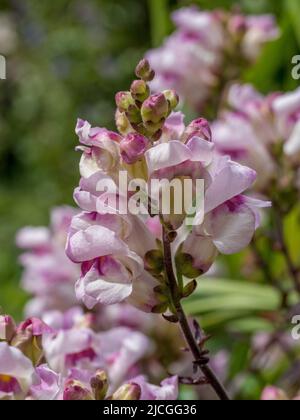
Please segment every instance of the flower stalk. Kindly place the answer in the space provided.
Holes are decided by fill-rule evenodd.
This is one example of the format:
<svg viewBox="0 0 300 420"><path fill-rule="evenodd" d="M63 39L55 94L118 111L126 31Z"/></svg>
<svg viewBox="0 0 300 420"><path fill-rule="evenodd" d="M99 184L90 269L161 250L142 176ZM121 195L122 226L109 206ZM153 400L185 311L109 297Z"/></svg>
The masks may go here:
<svg viewBox="0 0 300 420"><path fill-rule="evenodd" d="M198 344L190 327L188 320L181 303L181 298L173 267L171 248L171 244L168 233L164 227L163 230L163 237L164 259L165 267L173 306L176 312L176 316L180 325L181 330L192 354L195 359L195 364L202 372L208 382L221 400L229 401L230 398L227 392L207 362L203 356L204 352Z"/></svg>

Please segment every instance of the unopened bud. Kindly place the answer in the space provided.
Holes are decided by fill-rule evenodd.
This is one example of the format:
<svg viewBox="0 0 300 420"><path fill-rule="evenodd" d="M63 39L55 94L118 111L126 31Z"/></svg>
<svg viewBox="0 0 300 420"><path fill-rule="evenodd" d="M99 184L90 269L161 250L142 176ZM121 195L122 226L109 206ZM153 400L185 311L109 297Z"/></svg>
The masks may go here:
<svg viewBox="0 0 300 420"><path fill-rule="evenodd" d="M183 298L187 298L193 294L197 287L197 282L198 281L194 280L193 281L189 283L184 287L182 295Z"/></svg>
<svg viewBox="0 0 300 420"><path fill-rule="evenodd" d="M0 341L5 341L9 343L10 343L14 336L16 331L16 325L14 321L10 316L4 315L0 317Z"/></svg>
<svg viewBox="0 0 300 420"><path fill-rule="evenodd" d="M91 392L80 382L72 379L71 379L67 381L67 382L64 389L63 400L68 401L83 401L94 400L94 399Z"/></svg>
<svg viewBox="0 0 300 420"><path fill-rule="evenodd" d="M261 399L264 401L281 401L288 400L288 398L284 391L276 387L272 386L269 386L264 389Z"/></svg>
<svg viewBox="0 0 300 420"><path fill-rule="evenodd" d="M113 394L112 399L118 401L122 400L133 401L140 400L141 396L141 389L139 385L134 383L130 383L132 384L126 384L122 386Z"/></svg>
<svg viewBox="0 0 300 420"><path fill-rule="evenodd" d="M149 142L147 138L142 135L138 133L129 133L120 143L121 155L126 164L132 164L136 162L143 157L147 149Z"/></svg>
<svg viewBox="0 0 300 420"><path fill-rule="evenodd" d="M118 106L119 111L124 112L128 111L129 107L136 104L130 92L118 92L115 97L117 108Z"/></svg>
<svg viewBox="0 0 300 420"><path fill-rule="evenodd" d="M132 83L131 88L131 94L133 98L137 101L142 103L143 102L150 96L150 89L146 82L143 80L136 80Z"/></svg>
<svg viewBox="0 0 300 420"><path fill-rule="evenodd" d="M194 267L194 261L193 257L189 254L185 253L183 253L179 251L176 256L176 264L179 268L180 266L180 271L182 275L188 278L194 278L192 279L199 277L199 275L203 274L200 270Z"/></svg>
<svg viewBox="0 0 300 420"><path fill-rule="evenodd" d="M152 250L148 252L147 252L145 256L145 259L146 263L150 269L155 271L158 275L159 274L163 271L164 267L164 260L162 251L158 250Z"/></svg>
<svg viewBox="0 0 300 420"><path fill-rule="evenodd" d="M13 338L11 342L11 346L18 348L27 357L32 361L34 365L37 365L40 360L43 353L42 346L42 338L43 334L48 333L53 333L53 331L50 327L40 320L35 318L31 318L24 322L19 325Z"/></svg>
<svg viewBox="0 0 300 420"><path fill-rule="evenodd" d="M154 71L151 67L149 61L146 59L144 59L140 61L136 68L136 76L141 79L145 81L145 82L149 82L153 80L155 76L155 72Z"/></svg>
<svg viewBox="0 0 300 420"><path fill-rule="evenodd" d="M199 137L210 142L212 141L212 132L209 124L207 120L203 118L199 118L191 122L187 127L183 135L183 141L186 142L190 140L191 138L195 137Z"/></svg>
<svg viewBox="0 0 300 420"><path fill-rule="evenodd" d="M169 104L167 100L164 95L160 93L161 94L156 94L151 96L143 103L141 111L142 117L144 124L149 131L155 133L161 129L169 113Z"/></svg>
<svg viewBox="0 0 300 420"><path fill-rule="evenodd" d="M142 122L141 112L139 108L135 105L130 105L128 109L125 114L131 124L138 124L141 122Z"/></svg>
<svg viewBox="0 0 300 420"><path fill-rule="evenodd" d="M179 102L179 97L175 90L167 90L163 92L163 93L165 97L168 101L170 105L171 109L171 111L175 109L178 106Z"/></svg>
<svg viewBox="0 0 300 420"><path fill-rule="evenodd" d="M108 384L108 378L106 372L102 371L98 371L94 377L92 377L91 382L91 386L94 396L97 401L104 400L107 394L109 385Z"/></svg>
<svg viewBox="0 0 300 420"><path fill-rule="evenodd" d="M133 131L133 129L125 113L123 113L118 110L116 112L115 119L116 125L118 130L120 134L125 135Z"/></svg>

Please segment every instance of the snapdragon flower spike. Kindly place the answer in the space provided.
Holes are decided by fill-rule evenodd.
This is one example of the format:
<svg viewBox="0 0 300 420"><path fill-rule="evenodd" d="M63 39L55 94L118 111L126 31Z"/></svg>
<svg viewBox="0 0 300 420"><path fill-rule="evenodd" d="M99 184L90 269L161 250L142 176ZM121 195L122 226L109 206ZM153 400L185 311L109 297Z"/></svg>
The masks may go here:
<svg viewBox="0 0 300 420"><path fill-rule="evenodd" d="M138 133L136 124L130 126L134 130L123 137L100 128L94 129L86 122L79 124L78 131L81 141L89 148L82 151L88 155L90 171L81 171L82 178L74 196L83 213L73 218L66 247L67 254L72 261L81 265L81 275L76 284L76 296L91 310L99 304L108 305L123 302L129 303L146 312L164 313L169 307L168 290L165 280L162 253L162 229L153 229L153 223L148 223L145 217L129 214L121 214L119 204L128 200L117 187L103 193L97 187L102 180L112 180L113 187L117 186L117 170L126 170L132 178L140 177L149 183L149 200L165 193L164 186L158 183L151 184L153 180L183 181L190 179L194 193L198 179L204 181L204 213L200 207L195 210L193 226L188 226L185 222L188 216L185 208L179 215L172 206L170 214L163 214L161 207L159 221L163 223L171 239L173 256L187 277L195 278L209 269L219 253L231 254L239 251L249 244L260 222L259 209L271 204L248 198L244 194L256 181L256 171L217 154L208 121L200 118L185 127L182 113L171 113L179 100L174 92L170 91L148 96L139 108L147 134ZM118 202L110 204L109 215L103 204L106 199L115 196ZM112 166L103 165L100 156L108 156ZM118 103L123 103L118 112L125 111L122 94ZM195 284L191 284L186 291L186 295L195 289ZM177 198L173 190L170 203L176 203ZM127 101L133 95L126 93Z"/></svg>

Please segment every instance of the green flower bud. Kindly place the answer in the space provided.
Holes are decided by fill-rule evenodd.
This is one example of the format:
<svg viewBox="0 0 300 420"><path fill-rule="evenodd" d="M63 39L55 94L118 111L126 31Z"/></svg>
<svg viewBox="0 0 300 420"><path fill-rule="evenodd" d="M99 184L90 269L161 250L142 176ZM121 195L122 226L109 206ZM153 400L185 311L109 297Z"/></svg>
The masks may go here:
<svg viewBox="0 0 300 420"><path fill-rule="evenodd" d="M142 80L136 80L132 83L131 88L131 94L133 98L137 101L142 103L143 102L150 96L150 89L146 82Z"/></svg>
<svg viewBox="0 0 300 420"><path fill-rule="evenodd" d="M180 268L180 271L183 276L194 279L198 277L202 274L203 274L202 271L194 267L194 261L193 257L189 254L183 253L179 251L176 256L175 261L176 259L176 266Z"/></svg>
<svg viewBox="0 0 300 420"><path fill-rule="evenodd" d="M175 109L178 106L179 102L179 97L175 90L167 90L163 92L163 93L165 97L168 101L170 105L171 111Z"/></svg>
<svg viewBox="0 0 300 420"><path fill-rule="evenodd" d="M130 383L132 384L126 384L120 387L113 395L111 399L117 401L125 400L130 401L135 401L140 400L141 396L141 389L139 385L134 383Z"/></svg>
<svg viewBox="0 0 300 420"><path fill-rule="evenodd" d="M115 119L116 125L119 132L121 134L124 136L134 131L125 113L123 113L118 110L116 112Z"/></svg>
<svg viewBox="0 0 300 420"><path fill-rule="evenodd" d="M139 108L135 105L130 105L127 111L125 112L126 116L131 124L137 124L141 122L142 121L141 112Z"/></svg>
<svg viewBox="0 0 300 420"><path fill-rule="evenodd" d="M145 81L145 82L149 82L153 80L155 76L155 72L154 71L151 67L149 61L146 59L144 59L140 61L136 68L136 76L141 79Z"/></svg>
<svg viewBox="0 0 300 420"><path fill-rule="evenodd" d="M91 386L94 396L97 401L104 400L108 391L109 384L108 383L108 378L106 372L102 371L98 371L94 377L92 377L91 382Z"/></svg>
<svg viewBox="0 0 300 420"><path fill-rule="evenodd" d="M124 112L128 111L129 107L136 104L130 92L118 92L115 97L116 103L117 106L120 112Z"/></svg>
<svg viewBox="0 0 300 420"><path fill-rule="evenodd" d="M155 271L158 275L159 274L163 271L164 267L164 260L162 251L158 250L151 250L145 255L145 259L146 263L150 269Z"/></svg>

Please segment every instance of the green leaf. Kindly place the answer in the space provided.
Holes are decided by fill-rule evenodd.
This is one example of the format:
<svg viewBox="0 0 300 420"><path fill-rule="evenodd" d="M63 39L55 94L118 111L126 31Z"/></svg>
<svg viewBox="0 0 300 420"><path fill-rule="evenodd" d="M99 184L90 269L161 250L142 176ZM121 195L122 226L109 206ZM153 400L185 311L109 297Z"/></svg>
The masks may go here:
<svg viewBox="0 0 300 420"><path fill-rule="evenodd" d="M268 331L271 327L267 321L262 320L258 317L261 312L272 312L277 310L280 304L280 296L278 292L271 287L258 284L250 284L245 282L211 278L209 279L200 279L198 288L194 293L184 304L186 311L191 315L201 317L201 323L205 329L211 329L221 325L225 324L234 331L249 333L259 330Z"/></svg>
<svg viewBox="0 0 300 420"><path fill-rule="evenodd" d="M196 298L200 295L232 294L262 296L260 297L270 296L270 294L274 294L274 290L272 287L258 284L248 283L245 281L234 281L225 279L215 278L200 279L197 280L199 285L197 290L192 297Z"/></svg>
<svg viewBox="0 0 300 420"><path fill-rule="evenodd" d="M228 325L228 329L233 332L236 333L251 334L259 331L260 332L272 332L274 328L272 324L268 321L257 317L253 317L249 318L248 317L244 319L239 319L232 322Z"/></svg>

